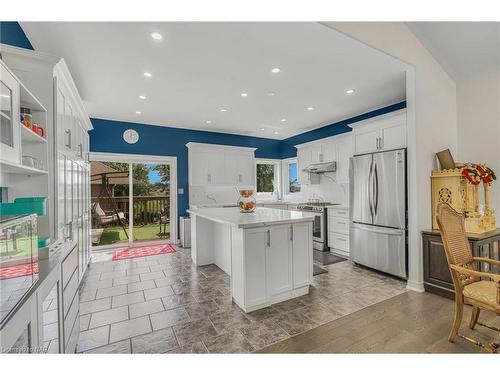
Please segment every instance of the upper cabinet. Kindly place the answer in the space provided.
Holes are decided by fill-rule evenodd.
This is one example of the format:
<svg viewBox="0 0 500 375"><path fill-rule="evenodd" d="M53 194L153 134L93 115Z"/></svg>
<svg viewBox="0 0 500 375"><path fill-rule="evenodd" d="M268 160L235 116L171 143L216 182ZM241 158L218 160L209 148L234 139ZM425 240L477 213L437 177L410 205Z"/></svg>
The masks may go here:
<svg viewBox="0 0 500 375"><path fill-rule="evenodd" d="M56 98L55 102L56 106L56 123L55 130L57 134L57 152L63 153L71 159L83 161L88 160L89 145L88 138L88 131L92 128L88 117L84 109L80 98L74 87L71 76L65 64L58 63L54 70L54 83Z"/></svg>
<svg viewBox="0 0 500 375"><path fill-rule="evenodd" d="M361 154L403 148L407 147L406 110L402 110L349 125L353 130L354 150L354 154Z"/></svg>
<svg viewBox="0 0 500 375"><path fill-rule="evenodd" d="M349 158L353 155L352 138L351 133L335 136L295 146L298 149L297 154L299 171L298 176L299 183L306 185L320 183L320 175L302 171L311 164L330 162L336 162L338 170L334 173L330 173L337 183L349 183Z"/></svg>
<svg viewBox="0 0 500 375"><path fill-rule="evenodd" d="M14 163L19 163L21 155L20 152L20 108L20 98L19 100L20 85L16 79L2 62L0 62L0 159Z"/></svg>
<svg viewBox="0 0 500 375"><path fill-rule="evenodd" d="M209 144L195 143L190 142L186 145L189 149L188 153L189 161L189 184L192 186L200 186L213 185L222 186L255 187L255 167L254 148L238 147Z"/></svg>

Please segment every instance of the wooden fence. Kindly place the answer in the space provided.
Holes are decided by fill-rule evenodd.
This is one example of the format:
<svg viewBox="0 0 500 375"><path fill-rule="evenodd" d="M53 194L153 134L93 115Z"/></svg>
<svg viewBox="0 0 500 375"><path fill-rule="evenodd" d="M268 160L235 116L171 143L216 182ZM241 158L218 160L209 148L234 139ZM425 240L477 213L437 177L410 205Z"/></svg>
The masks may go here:
<svg viewBox="0 0 500 375"><path fill-rule="evenodd" d="M157 223L159 222L160 215L166 215L169 219L170 215L170 198L168 194L164 196L133 196L134 225L141 225ZM102 209L106 212L113 211L113 201L115 202L118 208L118 212L123 212L127 221L129 216L129 197L112 197L114 198L103 197L99 198L99 203ZM92 204L97 201L97 197L92 197Z"/></svg>

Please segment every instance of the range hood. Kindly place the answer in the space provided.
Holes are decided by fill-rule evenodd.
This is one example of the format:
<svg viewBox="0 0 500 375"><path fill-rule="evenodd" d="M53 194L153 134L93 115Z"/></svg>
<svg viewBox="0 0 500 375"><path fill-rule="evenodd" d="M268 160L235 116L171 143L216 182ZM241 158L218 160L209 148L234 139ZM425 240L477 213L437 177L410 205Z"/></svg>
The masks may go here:
<svg viewBox="0 0 500 375"><path fill-rule="evenodd" d="M335 162L330 162L322 163L312 164L303 169L303 172L314 173L319 173L336 172L336 162L334 161Z"/></svg>

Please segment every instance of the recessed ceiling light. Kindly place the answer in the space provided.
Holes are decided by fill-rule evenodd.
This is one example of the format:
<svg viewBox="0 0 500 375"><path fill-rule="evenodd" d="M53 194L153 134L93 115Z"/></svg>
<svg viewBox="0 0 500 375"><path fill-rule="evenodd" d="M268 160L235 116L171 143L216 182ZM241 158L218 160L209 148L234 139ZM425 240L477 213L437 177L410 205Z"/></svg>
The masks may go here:
<svg viewBox="0 0 500 375"><path fill-rule="evenodd" d="M222 112L227 112L227 109L223 108L219 110Z"/></svg>
<svg viewBox="0 0 500 375"><path fill-rule="evenodd" d="M247 97L248 95L248 94L244 92L245 93L241 93L241 97Z"/></svg>
<svg viewBox="0 0 500 375"><path fill-rule="evenodd" d="M353 89L348 89L347 91L346 89L346 94L351 95L355 93L355 90Z"/></svg>
<svg viewBox="0 0 500 375"><path fill-rule="evenodd" d="M266 94L270 97L274 97L275 95L275 93L274 92L270 92Z"/></svg>
<svg viewBox="0 0 500 375"><path fill-rule="evenodd" d="M163 36L159 33L157 32L153 32L152 34L151 32L151 37L155 40L162 40Z"/></svg>
<svg viewBox="0 0 500 375"><path fill-rule="evenodd" d="M277 135L279 134L278 131L274 131L274 134Z"/></svg>
<svg viewBox="0 0 500 375"><path fill-rule="evenodd" d="M207 120L206 122L207 124L211 124L213 122L211 120Z"/></svg>
<svg viewBox="0 0 500 375"><path fill-rule="evenodd" d="M264 128L260 128L261 131L264 131L266 129Z"/></svg>
<svg viewBox="0 0 500 375"><path fill-rule="evenodd" d="M310 111L314 110L314 107L307 107L307 110Z"/></svg>
<svg viewBox="0 0 500 375"><path fill-rule="evenodd" d="M275 67L271 69L271 72L276 74L277 73L278 73L282 70L278 67Z"/></svg>
<svg viewBox="0 0 500 375"><path fill-rule="evenodd" d="M144 72L144 76L148 78L151 78L152 76L153 75L149 72Z"/></svg>
<svg viewBox="0 0 500 375"><path fill-rule="evenodd" d="M134 112L138 115L139 115L143 112L139 111Z"/></svg>
<svg viewBox="0 0 500 375"><path fill-rule="evenodd" d="M144 95L140 95L139 98L143 100L147 99L146 98L146 96Z"/></svg>
<svg viewBox="0 0 500 375"><path fill-rule="evenodd" d="M281 122L285 122L288 120L286 118L282 118L281 121Z"/></svg>

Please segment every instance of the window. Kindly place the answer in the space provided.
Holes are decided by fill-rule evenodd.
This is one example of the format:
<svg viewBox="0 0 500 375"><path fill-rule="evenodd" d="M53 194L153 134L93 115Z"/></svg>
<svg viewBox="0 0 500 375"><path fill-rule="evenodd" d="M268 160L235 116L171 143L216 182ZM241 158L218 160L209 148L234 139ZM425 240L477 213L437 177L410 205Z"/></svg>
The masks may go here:
<svg viewBox="0 0 500 375"><path fill-rule="evenodd" d="M295 162L291 163L288 164L288 187L287 189L288 193L296 193L301 191L301 186L298 181L298 164L295 160Z"/></svg>
<svg viewBox="0 0 500 375"><path fill-rule="evenodd" d="M267 196L278 196L279 192L279 161L274 160L256 159L256 173L257 195L262 197Z"/></svg>
<svg viewBox="0 0 500 375"><path fill-rule="evenodd" d="M282 161L283 175L283 194L287 195L288 194L292 194L301 192L301 186L298 180L299 175L298 163L297 158L292 158L290 159L286 159Z"/></svg>

